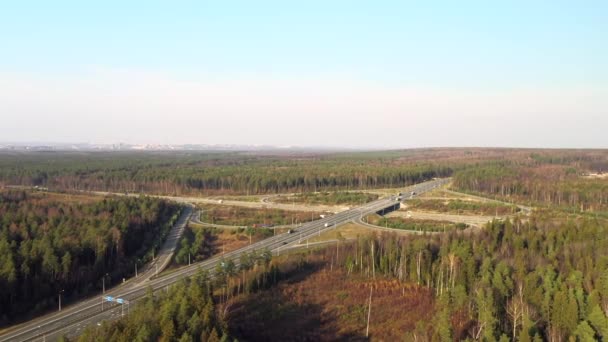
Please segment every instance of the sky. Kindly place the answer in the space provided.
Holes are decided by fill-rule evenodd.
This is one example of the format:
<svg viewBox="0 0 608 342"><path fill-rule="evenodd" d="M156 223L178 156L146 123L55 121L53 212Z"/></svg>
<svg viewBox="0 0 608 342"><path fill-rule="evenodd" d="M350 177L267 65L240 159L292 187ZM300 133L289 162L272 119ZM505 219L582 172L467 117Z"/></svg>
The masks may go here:
<svg viewBox="0 0 608 342"><path fill-rule="evenodd" d="M0 3L0 142L66 142L156 144L218 144L374 148L397 148L443 146L568 147L608 148L608 1L311 1L21 1Z"/></svg>

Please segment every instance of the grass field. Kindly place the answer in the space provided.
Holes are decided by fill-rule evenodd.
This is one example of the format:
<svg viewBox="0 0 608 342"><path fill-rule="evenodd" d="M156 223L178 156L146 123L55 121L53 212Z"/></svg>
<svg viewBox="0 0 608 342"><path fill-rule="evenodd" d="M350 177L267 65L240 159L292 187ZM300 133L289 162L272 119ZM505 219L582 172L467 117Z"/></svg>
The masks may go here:
<svg viewBox="0 0 608 342"><path fill-rule="evenodd" d="M494 215L499 216L513 214L521 210L516 206L493 202L483 202L467 200L457 199L442 200L438 199L414 199L406 202L406 207L408 210L427 211L455 214L476 215Z"/></svg>
<svg viewBox="0 0 608 342"><path fill-rule="evenodd" d="M318 204L327 205L360 205L377 199L379 196L376 194L360 192L353 192L342 191L338 192L325 192L303 193L291 195L285 195L273 197L272 201L280 203Z"/></svg>
<svg viewBox="0 0 608 342"><path fill-rule="evenodd" d="M199 206L202 211L201 218L201 222L223 225L245 226L264 225L272 226L306 222L318 219L321 213L317 212L297 211L288 211L279 209L267 208L260 209L232 206L204 204Z"/></svg>
<svg viewBox="0 0 608 342"><path fill-rule="evenodd" d="M365 218L366 222L377 226L396 229L416 231L439 232L455 230L461 230L465 229L469 226L464 223L456 223L448 221L434 220L428 220L408 218L392 216L393 217L384 217L374 214L373 215L369 215Z"/></svg>

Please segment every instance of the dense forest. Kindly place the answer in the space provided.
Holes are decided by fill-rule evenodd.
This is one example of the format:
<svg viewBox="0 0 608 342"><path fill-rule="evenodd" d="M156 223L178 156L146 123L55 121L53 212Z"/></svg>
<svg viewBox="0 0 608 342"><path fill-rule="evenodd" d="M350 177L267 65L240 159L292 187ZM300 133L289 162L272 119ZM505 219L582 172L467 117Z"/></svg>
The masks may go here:
<svg viewBox="0 0 608 342"><path fill-rule="evenodd" d="M437 177L449 176L453 170L449 167L431 160L423 159L412 161L400 160L401 153L373 153L326 155L293 155L283 156L253 155L246 153L173 152L169 153L110 153L100 152L84 153L50 152L26 154L0 154L0 184L35 185L64 190L76 189L83 190L118 191L172 194L245 194L293 192L404 186Z"/></svg>
<svg viewBox="0 0 608 342"><path fill-rule="evenodd" d="M457 185L463 189L509 194L525 191L534 193L536 198L549 198L549 194L536 186L537 178L528 176L528 170L537 170L535 176L543 176L543 167L563 169L563 178L570 178L588 171L599 172L608 170L608 152L603 150L555 150L456 148L420 149L373 152L333 153L275 152L77 152L0 152L0 185L35 185L66 190L70 189L173 194L201 194L205 195L224 194L256 194L401 187L436 177L445 177L461 170ZM578 203L572 196L562 192L587 186L584 182L565 186L550 196L551 200ZM598 202L606 203L605 195L589 194ZM510 178L510 183L500 183Z"/></svg>
<svg viewBox="0 0 608 342"><path fill-rule="evenodd" d="M393 301L397 303L418 293L432 293L436 300L417 303L433 310L430 318L418 317L414 325L407 313L408 307L402 307L404 318L412 328L400 333L386 331L386 336L398 335L409 341L588 341L603 340L608 334L608 240L605 233L607 222L583 217L569 217L542 210L526 221L519 219L489 222L485 230L475 234L454 231L445 234L421 236L400 236L388 233L361 236L356 240L271 262L269 257L244 255L237 266L231 261L217 267L212 281L204 275L181 283L146 299L127 319L89 330L80 340L145 340L182 341L230 339L230 331L238 335L260 324L253 322L241 322L237 319L248 315L239 311L254 295L286 279L285 285L294 288L286 293L299 293L302 279L310 276L315 269L306 254L322 255L326 263L316 279L326 279L325 275L339 270L353 289L329 282L323 286L337 287L339 295L352 301L359 297L361 312L335 318L360 324L357 331L364 334L367 317L367 300L364 293L371 287L378 293L397 286L390 279L401 282ZM291 316L323 310L303 301L303 297L278 299L266 296L262 304ZM383 307L373 306L372 324L388 328L400 325L378 322L379 317L390 320L402 319L385 317ZM261 308L253 301L256 310L273 319L267 323L286 320L267 309ZM324 328L315 327L302 335L320 337ZM324 322L336 330L335 322ZM405 296L405 291L413 291L411 296ZM226 313L232 318L226 322ZM375 329L381 337L383 332Z"/></svg>
<svg viewBox="0 0 608 342"><path fill-rule="evenodd" d="M238 266L231 260L217 266L212 279L208 272L200 271L193 277L184 279L172 286L167 291L149 292L146 296L124 320L106 323L100 328L95 327L89 328L79 337L79 341L178 341L182 342L201 341L232 341L229 332L231 330L225 318L227 301L240 294L253 293L270 287L289 276L272 263L272 254L267 250L242 255Z"/></svg>
<svg viewBox="0 0 608 342"><path fill-rule="evenodd" d="M533 155L525 162L516 162L512 160L497 161L478 166L460 170L454 174L453 181L454 187L458 190L496 197L504 200L566 209L579 212L588 211L608 211L608 179L601 174L602 170L608 170L608 165L601 164L574 162L568 159L548 160L537 155ZM592 177L588 175L589 171L598 172L599 177Z"/></svg>
<svg viewBox="0 0 608 342"><path fill-rule="evenodd" d="M386 234L380 236L360 238L356 244L348 245L340 253L339 263L350 273L362 274L370 278L391 277L433 289L438 301L437 311L433 320L408 335L411 340L426 341L479 340L490 341L566 341L570 340L583 341L602 340L608 336L608 241L606 237L607 221L585 218L556 219L554 212L541 212L524 222L517 218L512 221L494 221L478 234L453 233L429 236L410 236L403 238Z"/></svg>
<svg viewBox="0 0 608 342"><path fill-rule="evenodd" d="M138 261L143 262L150 257L153 249L159 247L160 242L178 216L179 206L164 201L147 197L91 199L84 202L57 198L52 195L18 191L0 192L0 323L4 324L26 314L31 315L57 305L60 292L65 301L101 289L104 275L107 286L113 284L134 272L134 264Z"/></svg>
<svg viewBox="0 0 608 342"><path fill-rule="evenodd" d="M89 328L77 339L84 342L99 341L123 341L128 342L135 341L139 342L154 341L177 341L182 342L205 341L213 342L230 341L226 324L217 311L216 301L213 295L214 291L214 285L206 274L201 273L192 278L185 279L171 288L168 292L161 291L156 293L149 292L129 314L126 318L115 322L106 323L100 328Z"/></svg>
<svg viewBox="0 0 608 342"><path fill-rule="evenodd" d="M412 208L491 215L516 214L514 218L489 223L485 228L473 231L460 224L376 218L377 224L398 228L435 231L441 233L407 237L387 234L359 236L354 243L339 239L335 246L318 250L329 265L324 273L335 269L372 287L382 282L395 288L424 290L432 319L420 319L413 329L403 331L405 340L424 341L480 340L485 341L583 341L608 340L608 180L602 172L608 171L608 151L598 150L466 149L462 148L331 154L195 153L41 153L0 155L0 186L13 184L36 185L59 190L73 189L205 195L227 195L339 190L333 197L344 198L353 189L399 187L435 177L453 176L452 187L461 191L504 200L512 205L435 200L412 201ZM132 273L134 263L147 257L176 216L179 208L164 201L147 198L110 198L91 202L58 201L51 195L5 190L0 196L0 323L55 306L59 292L69 299L99 289L105 273L110 283ZM224 316L232 303L290 276L281 272L279 263L271 263L269 251L257 254L244 254L238 264L228 260L214 270L213 280L202 274L171 287L167 293L149 294L128 318L87 331L83 340L230 340L244 331L227 323ZM187 229L174 258L178 264L204 259L213 253L213 230ZM203 220L218 222L227 209L235 215L237 208L217 209L203 213ZM265 220L267 216L238 209L239 219L251 219L250 224ZM527 217L514 204L526 204L536 207ZM366 305L361 304L356 311L364 316ZM302 194L304 202L317 200ZM292 275L306 277L295 268Z"/></svg>

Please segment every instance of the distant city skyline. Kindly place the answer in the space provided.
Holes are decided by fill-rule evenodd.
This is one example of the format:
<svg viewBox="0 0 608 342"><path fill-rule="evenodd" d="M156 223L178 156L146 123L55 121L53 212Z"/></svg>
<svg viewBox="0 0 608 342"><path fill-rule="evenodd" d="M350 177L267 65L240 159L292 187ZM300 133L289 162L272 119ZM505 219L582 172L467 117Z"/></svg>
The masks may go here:
<svg viewBox="0 0 608 342"><path fill-rule="evenodd" d="M490 147L608 148L608 43L608 3L597 0L580 3L552 1L493 3L478 1L394 2L311 1L295 4L278 1L180 2L107 1L94 4L72 1L27 1L4 4L0 16L0 39L4 44L0 60L0 143L37 143L254 145L347 148Z"/></svg>

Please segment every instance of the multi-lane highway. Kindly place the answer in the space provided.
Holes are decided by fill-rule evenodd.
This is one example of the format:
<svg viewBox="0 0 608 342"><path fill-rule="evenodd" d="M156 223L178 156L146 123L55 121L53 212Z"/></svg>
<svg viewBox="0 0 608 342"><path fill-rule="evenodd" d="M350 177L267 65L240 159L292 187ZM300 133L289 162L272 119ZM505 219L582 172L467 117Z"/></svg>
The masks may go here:
<svg viewBox="0 0 608 342"><path fill-rule="evenodd" d="M260 252L266 249L277 255L292 245L340 225L374 212L379 212L395 206L399 201L398 195L387 198L382 198L359 207L344 211L322 219L304 224L291 233L281 234L252 244L242 248L180 269L171 273L154 278L150 278L155 272L155 266L151 266L146 270L142 280L130 281L128 285L119 287L107 293L133 303L145 295L149 287L155 291L163 289L183 278L194 274L200 270L213 271L219 262L231 260L237 265L241 254L256 251ZM101 302L103 298L99 296L41 319L31 321L0 335L0 341L22 341L43 340L52 341L63 335L70 336L75 336L81 333L86 326L100 323L105 320L118 318L122 313L124 307ZM443 178L407 187L404 196L412 197L444 184L449 180ZM172 254L176 241L172 241L168 246L166 257ZM186 221L190 216L191 211L185 211ZM163 260L162 263L166 265L170 260Z"/></svg>

